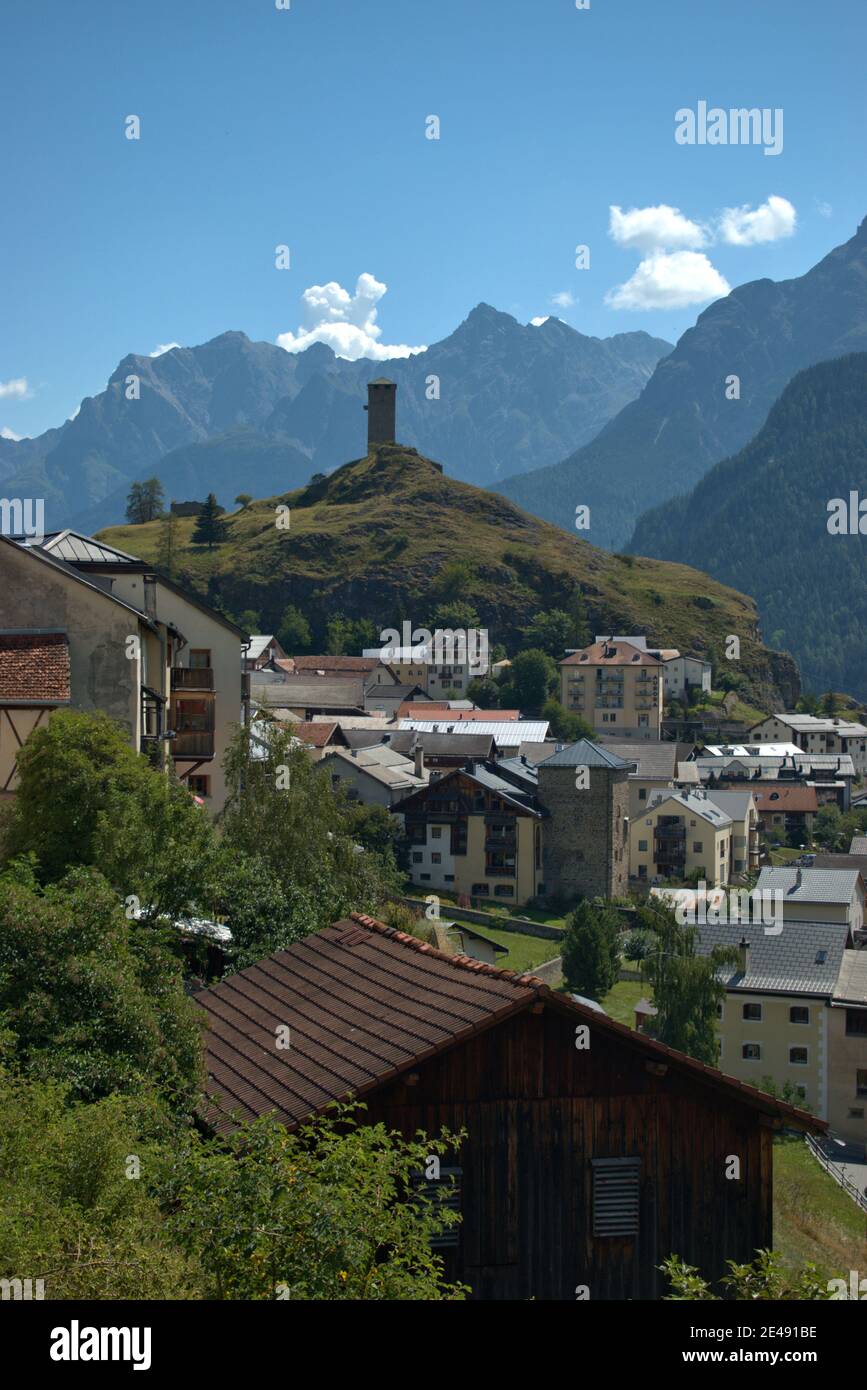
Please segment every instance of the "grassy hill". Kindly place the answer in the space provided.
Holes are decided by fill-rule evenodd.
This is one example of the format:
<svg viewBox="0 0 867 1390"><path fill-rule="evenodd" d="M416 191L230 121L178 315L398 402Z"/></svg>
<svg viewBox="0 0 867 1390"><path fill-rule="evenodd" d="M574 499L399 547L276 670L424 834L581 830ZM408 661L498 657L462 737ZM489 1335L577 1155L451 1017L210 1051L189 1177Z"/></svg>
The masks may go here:
<svg viewBox="0 0 867 1390"><path fill-rule="evenodd" d="M192 544L193 520L177 519L174 576L236 616L250 609L261 615L262 631L275 631L288 604L296 604L320 632L325 617L339 611L351 618L370 618L379 630L405 620L427 627L435 604L446 599L472 604L494 643L515 650L522 629L539 610L572 608L579 586L591 633L638 633L690 653L723 652L728 634L741 637L740 671L747 677L751 702L764 709L781 699L790 708L800 685L796 666L786 654L769 650L760 641L755 603L749 598L684 565L607 553L523 511L503 497L444 476L439 466L404 445L386 445L297 491L254 503L229 517L227 540L212 550ZM166 524L159 522L112 528L99 533L110 543L157 564ZM466 572L457 592L444 590L445 579L459 561ZM289 529L276 527L278 503L292 508Z"/></svg>

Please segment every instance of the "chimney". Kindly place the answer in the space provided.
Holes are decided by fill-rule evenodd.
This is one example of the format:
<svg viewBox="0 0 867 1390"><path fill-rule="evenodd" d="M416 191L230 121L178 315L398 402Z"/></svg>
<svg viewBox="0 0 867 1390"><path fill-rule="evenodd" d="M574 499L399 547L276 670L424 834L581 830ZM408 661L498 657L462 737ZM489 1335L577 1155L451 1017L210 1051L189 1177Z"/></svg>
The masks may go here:
<svg viewBox="0 0 867 1390"><path fill-rule="evenodd" d="M382 377L368 383L368 404L364 407L368 414L368 453L378 444L394 442L396 437L396 384Z"/></svg>
<svg viewBox="0 0 867 1390"><path fill-rule="evenodd" d="M746 940L745 935L743 935L738 945L739 957L739 971L742 976L746 976L749 972L750 954L750 942Z"/></svg>
<svg viewBox="0 0 867 1390"><path fill-rule="evenodd" d="M424 759L423 746L419 740L413 746L412 750L414 765L414 775L419 778L423 778L424 774Z"/></svg>

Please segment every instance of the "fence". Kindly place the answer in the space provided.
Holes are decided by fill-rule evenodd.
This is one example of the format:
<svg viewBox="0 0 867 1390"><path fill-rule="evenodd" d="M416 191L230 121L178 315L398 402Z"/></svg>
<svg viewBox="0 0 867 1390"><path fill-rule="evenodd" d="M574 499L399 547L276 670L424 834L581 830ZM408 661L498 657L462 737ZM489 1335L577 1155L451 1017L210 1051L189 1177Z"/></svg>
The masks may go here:
<svg viewBox="0 0 867 1390"><path fill-rule="evenodd" d="M838 1165L833 1164L828 1158L821 1146L813 1136L809 1134L805 1136L808 1147L816 1159L825 1170L847 1193L860 1208L867 1212L867 1194L860 1192L850 1180L839 1170Z"/></svg>

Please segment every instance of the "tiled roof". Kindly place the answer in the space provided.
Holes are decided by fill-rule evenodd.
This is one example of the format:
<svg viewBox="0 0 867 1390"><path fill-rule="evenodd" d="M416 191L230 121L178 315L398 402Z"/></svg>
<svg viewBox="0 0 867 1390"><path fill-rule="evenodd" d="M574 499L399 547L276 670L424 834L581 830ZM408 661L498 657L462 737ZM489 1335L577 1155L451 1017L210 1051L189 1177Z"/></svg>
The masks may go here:
<svg viewBox="0 0 867 1390"><path fill-rule="evenodd" d="M842 1003L849 1003L859 1007L867 1006L867 950L848 950L844 951L839 974L834 992L834 998Z"/></svg>
<svg viewBox="0 0 867 1390"><path fill-rule="evenodd" d="M814 812L818 810L818 799L815 787L801 786L781 786L770 788L755 788L752 793L758 811L769 812L773 811L788 812ZM713 796L718 796L714 791Z"/></svg>
<svg viewBox="0 0 867 1390"><path fill-rule="evenodd" d="M326 723L315 723L311 721L299 721L291 726L292 735L313 748L325 747L337 730L339 734L339 727L336 722Z"/></svg>
<svg viewBox="0 0 867 1390"><path fill-rule="evenodd" d="M698 925L697 953L706 955L714 945L737 947L744 935L750 944L747 973L743 974L738 963L723 966L719 973L728 988L746 991L822 995L830 996L834 991L845 952L851 941L847 925L786 921L778 935L767 934L763 925L757 922L735 922Z"/></svg>
<svg viewBox="0 0 867 1390"><path fill-rule="evenodd" d="M360 656L334 655L305 655L292 658L295 670L300 673L311 671L323 670L328 674L348 673L353 674L366 673L375 669L380 663L377 659Z"/></svg>
<svg viewBox="0 0 867 1390"><path fill-rule="evenodd" d="M842 870L767 866L762 868L756 886L757 891L783 891L787 902L812 903L847 904L852 900L859 874L857 869Z"/></svg>
<svg viewBox="0 0 867 1390"><path fill-rule="evenodd" d="M601 739L601 745L625 760L636 764L636 772L630 775L640 780L661 779L667 781L673 781L677 774L677 763L687 757L688 746L674 741L633 741L607 737L603 735Z"/></svg>
<svg viewBox="0 0 867 1390"><path fill-rule="evenodd" d="M860 723L827 716L820 717L795 713L779 713L767 717L753 725L751 730L762 727L770 718L801 733L829 733L847 737L859 737L867 736L867 727Z"/></svg>
<svg viewBox="0 0 867 1390"><path fill-rule="evenodd" d="M16 633L0 633L0 703L31 702L51 704L68 702L70 698L70 659L66 634L62 632L20 632Z"/></svg>
<svg viewBox="0 0 867 1390"><path fill-rule="evenodd" d="M867 836L862 836L854 835L851 840L849 849L849 853L859 855L867 855Z"/></svg>
<svg viewBox="0 0 867 1390"><path fill-rule="evenodd" d="M641 1059L667 1063L698 1086L708 1086L762 1113L789 1118L800 1127L823 1132L826 1124L548 989L532 975L521 976L460 955L447 955L419 940L355 913L195 995L206 1019L205 1048L211 1100L205 1118L221 1132L233 1128L233 1114L241 1120L271 1112L290 1126L326 1109L335 1099L362 1095L539 1001L599 1030L600 1040L611 1034ZM288 1049L276 1046L279 1028L289 1027Z"/></svg>
<svg viewBox="0 0 867 1390"><path fill-rule="evenodd" d="M607 667L644 666L660 667L662 663L647 651L640 650L627 642L618 641L597 642L564 658L558 665L570 667L586 665Z"/></svg>

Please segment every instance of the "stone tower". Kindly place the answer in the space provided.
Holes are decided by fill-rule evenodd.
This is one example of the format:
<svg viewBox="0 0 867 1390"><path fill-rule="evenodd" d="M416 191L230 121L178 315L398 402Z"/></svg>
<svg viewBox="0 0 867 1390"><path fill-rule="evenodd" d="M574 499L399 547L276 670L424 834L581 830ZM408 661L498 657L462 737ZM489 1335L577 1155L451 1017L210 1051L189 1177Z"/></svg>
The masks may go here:
<svg viewBox="0 0 867 1390"><path fill-rule="evenodd" d="M394 442L396 438L396 383L384 378L379 378L368 383L368 403L365 407L368 413L368 453L376 444Z"/></svg>
<svg viewBox="0 0 867 1390"><path fill-rule="evenodd" d="M538 764L538 797L548 814L543 826L543 871L546 896L569 899L600 896L607 898L626 894L628 887L629 861L628 817L629 803L628 776L637 766L587 740L579 740Z"/></svg>

